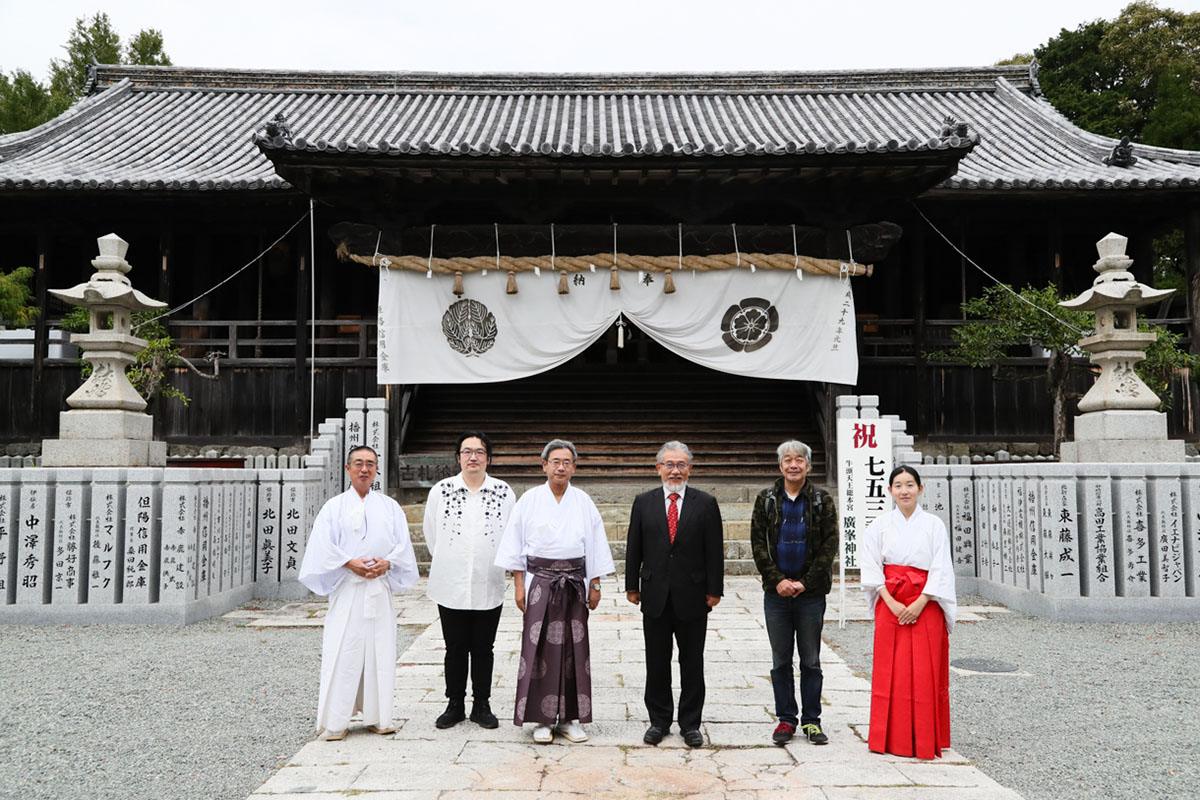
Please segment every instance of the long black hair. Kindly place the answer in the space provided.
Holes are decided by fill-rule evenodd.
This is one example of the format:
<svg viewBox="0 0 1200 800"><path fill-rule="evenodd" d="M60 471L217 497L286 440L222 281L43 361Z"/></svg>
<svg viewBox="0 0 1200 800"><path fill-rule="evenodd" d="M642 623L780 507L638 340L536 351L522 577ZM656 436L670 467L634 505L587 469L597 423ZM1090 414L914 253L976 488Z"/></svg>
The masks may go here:
<svg viewBox="0 0 1200 800"><path fill-rule="evenodd" d="M897 476L906 473L911 474L913 478L919 487L923 486L919 473L914 467L907 465L902 465L893 469L889 476L888 486L891 486Z"/></svg>

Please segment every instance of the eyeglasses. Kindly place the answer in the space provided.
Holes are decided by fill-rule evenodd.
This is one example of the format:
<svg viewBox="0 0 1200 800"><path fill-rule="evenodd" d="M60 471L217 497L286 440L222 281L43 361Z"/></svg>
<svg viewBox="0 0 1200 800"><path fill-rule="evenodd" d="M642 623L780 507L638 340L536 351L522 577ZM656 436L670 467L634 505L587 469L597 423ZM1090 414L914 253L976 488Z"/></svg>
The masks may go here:
<svg viewBox="0 0 1200 800"><path fill-rule="evenodd" d="M365 467L368 469L377 469L377 463L373 461L356 460L350 463L350 466L355 469L361 469Z"/></svg>
<svg viewBox="0 0 1200 800"><path fill-rule="evenodd" d="M463 449L459 451L459 455L466 457L474 456L479 458L483 458L487 456L487 452L486 449Z"/></svg>
<svg viewBox="0 0 1200 800"><path fill-rule="evenodd" d="M546 462L552 466L552 467L557 468L565 466L569 466L574 464L574 460L570 459L552 459Z"/></svg>
<svg viewBox="0 0 1200 800"><path fill-rule="evenodd" d="M683 471L689 468L690 464L687 462L659 462L660 465L670 470L676 470Z"/></svg>

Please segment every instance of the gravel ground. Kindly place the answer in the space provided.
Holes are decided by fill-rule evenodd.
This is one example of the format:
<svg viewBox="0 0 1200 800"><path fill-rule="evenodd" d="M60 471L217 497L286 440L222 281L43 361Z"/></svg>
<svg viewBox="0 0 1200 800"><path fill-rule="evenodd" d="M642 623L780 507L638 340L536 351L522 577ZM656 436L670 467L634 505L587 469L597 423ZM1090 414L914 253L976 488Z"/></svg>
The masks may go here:
<svg viewBox="0 0 1200 800"><path fill-rule="evenodd" d="M187 626L0 626L0 798L6 800L85 798L132 800L244 800L313 735L318 686L321 631L315 628L245 628L219 618ZM399 649L405 649L418 632L400 628Z"/></svg>
<svg viewBox="0 0 1200 800"><path fill-rule="evenodd" d="M977 623L960 623L950 638L950 659L990 658L1016 665L1022 675L963 675L950 672L952 746L994 779L1033 800L1078 800L1115 797L1200 798L1200 672L1196 658L1200 650L1200 624L1083 624L1051 622L1014 611ZM871 623L848 623L844 631L826 623L825 637L856 673L869 678L871 667ZM988 603L981 598L960 596L959 603Z"/></svg>

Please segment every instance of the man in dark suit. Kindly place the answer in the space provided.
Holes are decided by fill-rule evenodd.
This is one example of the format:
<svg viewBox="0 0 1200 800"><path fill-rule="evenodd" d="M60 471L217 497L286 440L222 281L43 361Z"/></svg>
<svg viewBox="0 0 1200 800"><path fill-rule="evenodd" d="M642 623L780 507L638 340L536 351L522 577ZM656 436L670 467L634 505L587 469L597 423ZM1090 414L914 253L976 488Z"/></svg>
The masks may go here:
<svg viewBox="0 0 1200 800"><path fill-rule="evenodd" d="M646 744L658 744L669 731L672 721L671 659L674 641L678 645L681 681L678 722L683 739L690 748L703 746L703 737L699 729L705 695L703 660L708 614L722 597L724 568L722 522L717 501L709 494L687 486L693 455L684 443L670 440L659 449L655 464L664 486L636 496L632 507L626 554L626 586L629 602L641 605L646 653L645 701L651 723L644 736Z"/></svg>

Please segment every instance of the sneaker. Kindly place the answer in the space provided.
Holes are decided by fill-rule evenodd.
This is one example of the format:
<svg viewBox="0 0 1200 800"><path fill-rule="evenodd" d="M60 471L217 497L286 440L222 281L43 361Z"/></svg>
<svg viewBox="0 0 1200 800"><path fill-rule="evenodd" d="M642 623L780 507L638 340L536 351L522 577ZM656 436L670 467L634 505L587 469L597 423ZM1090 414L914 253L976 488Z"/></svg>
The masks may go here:
<svg viewBox="0 0 1200 800"><path fill-rule="evenodd" d="M819 725L814 723L810 723L802 726L801 731L805 735L809 742L815 745L824 745L828 743L828 739L827 735L823 733Z"/></svg>
<svg viewBox="0 0 1200 800"><path fill-rule="evenodd" d="M532 736L535 743L544 744L548 744L552 742L553 738L553 729L548 725L538 725L534 730Z"/></svg>
<svg viewBox="0 0 1200 800"><path fill-rule="evenodd" d="M588 740L588 736L581 726L578 720L573 720L564 724L560 722L556 729L558 733L564 736L568 741L576 743L584 742Z"/></svg>
<svg viewBox="0 0 1200 800"><path fill-rule="evenodd" d="M776 728L772 736L772 741L776 744L784 744L792 739L795 731L795 726L789 723L781 721Z"/></svg>
<svg viewBox="0 0 1200 800"><path fill-rule="evenodd" d="M491 710L488 700L477 700L473 704L469 719L481 727L487 729L498 729L499 723L496 717Z"/></svg>
<svg viewBox="0 0 1200 800"><path fill-rule="evenodd" d="M450 700L446 709L435 721L436 728L441 729L447 729L454 726L466 718L464 701L460 699L454 700Z"/></svg>

